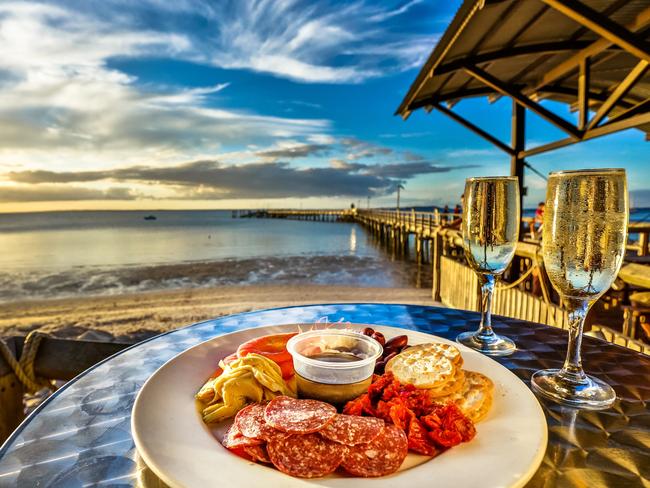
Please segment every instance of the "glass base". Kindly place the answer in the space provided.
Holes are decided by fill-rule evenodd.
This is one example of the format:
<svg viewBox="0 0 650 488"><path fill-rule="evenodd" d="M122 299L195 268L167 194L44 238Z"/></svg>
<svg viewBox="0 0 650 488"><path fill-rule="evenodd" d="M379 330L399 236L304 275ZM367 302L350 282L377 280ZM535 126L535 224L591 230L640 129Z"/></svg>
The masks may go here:
<svg viewBox="0 0 650 488"><path fill-rule="evenodd" d="M616 399L616 393L610 385L594 377L588 376L582 381L574 381L560 373L559 369L538 370L531 378L531 386L533 390L546 398L561 404L583 409L598 410L605 409L611 406Z"/></svg>
<svg viewBox="0 0 650 488"><path fill-rule="evenodd" d="M505 336L493 335L491 339L489 340L482 339L477 332L466 332L458 335L456 339L457 342L482 353L489 356L504 356L512 354L516 349L515 342Z"/></svg>

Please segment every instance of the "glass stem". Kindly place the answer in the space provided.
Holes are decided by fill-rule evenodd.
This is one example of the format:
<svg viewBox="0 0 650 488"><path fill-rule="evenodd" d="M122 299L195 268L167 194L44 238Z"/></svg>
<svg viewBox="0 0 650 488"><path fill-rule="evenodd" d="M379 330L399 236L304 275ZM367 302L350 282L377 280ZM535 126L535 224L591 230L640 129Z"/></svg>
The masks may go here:
<svg viewBox="0 0 650 488"><path fill-rule="evenodd" d="M567 353L565 361L560 373L563 378L574 383L583 383L586 379L586 375L583 370L581 359L581 346L583 330L586 317L590 306L589 301L585 300L566 298L565 302L569 311L569 336Z"/></svg>
<svg viewBox="0 0 650 488"><path fill-rule="evenodd" d="M481 320L479 328L476 334L476 338L481 341L487 342L491 342L495 340L495 334L492 329L491 320L491 312L492 298L495 285L495 276L491 274L482 274L481 295Z"/></svg>

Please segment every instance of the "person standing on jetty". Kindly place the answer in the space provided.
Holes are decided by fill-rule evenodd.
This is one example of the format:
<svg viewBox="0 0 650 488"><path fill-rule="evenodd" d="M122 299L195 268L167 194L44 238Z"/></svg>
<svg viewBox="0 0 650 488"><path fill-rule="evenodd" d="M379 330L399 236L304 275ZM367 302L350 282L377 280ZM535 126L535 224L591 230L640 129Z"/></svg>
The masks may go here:
<svg viewBox="0 0 650 488"><path fill-rule="evenodd" d="M461 203L456 205L454 209L454 218L452 222L447 225L443 225L442 227L454 229L460 229L462 220L462 212L464 204L464 194L461 194Z"/></svg>

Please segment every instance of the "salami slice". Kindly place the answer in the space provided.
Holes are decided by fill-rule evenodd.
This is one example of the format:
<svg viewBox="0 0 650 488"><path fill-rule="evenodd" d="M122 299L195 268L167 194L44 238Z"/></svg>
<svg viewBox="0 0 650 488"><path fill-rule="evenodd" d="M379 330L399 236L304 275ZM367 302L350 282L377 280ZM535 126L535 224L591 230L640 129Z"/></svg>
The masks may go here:
<svg viewBox="0 0 650 488"><path fill-rule="evenodd" d="M263 463L270 464L271 462L266 449L264 445L257 445L253 446L247 446L243 448L246 454L251 457L255 461L261 462Z"/></svg>
<svg viewBox="0 0 650 488"><path fill-rule="evenodd" d="M349 473L355 476L366 477L374 477L383 476L397 471L408 454L408 442L404 431L388 423L379 435L372 442L365 444L361 444L347 448L347 454L342 463L343 468Z"/></svg>
<svg viewBox="0 0 650 488"><path fill-rule="evenodd" d="M270 401L265 408L264 417L267 423L271 426L286 433L295 434L306 434L316 432L320 430L333 420L336 414L336 408L326 403L314 400L299 400L285 396L279 396Z"/></svg>
<svg viewBox="0 0 650 488"><path fill-rule="evenodd" d="M326 425L320 432L321 435L331 440L345 445L352 446L371 442L381 433L384 426L384 421L378 418L347 415L336 415L332 422Z"/></svg>
<svg viewBox="0 0 650 488"><path fill-rule="evenodd" d="M243 435L237 427L234 422L225 435L222 442L223 446L229 449L232 449L242 447L259 445L263 443L261 440L249 438Z"/></svg>
<svg viewBox="0 0 650 488"><path fill-rule="evenodd" d="M274 439L267 444L267 449L270 459L277 469L284 473L294 477L309 478L321 477L334 472L341 463L347 449L339 444L324 438L317 434L306 434L304 435L291 435Z"/></svg>
<svg viewBox="0 0 650 488"><path fill-rule="evenodd" d="M260 439L266 441L271 437L276 430L267 424L264 418L265 404L255 403L257 404L252 404L239 411L236 416L234 422L241 434L247 437L255 439Z"/></svg>

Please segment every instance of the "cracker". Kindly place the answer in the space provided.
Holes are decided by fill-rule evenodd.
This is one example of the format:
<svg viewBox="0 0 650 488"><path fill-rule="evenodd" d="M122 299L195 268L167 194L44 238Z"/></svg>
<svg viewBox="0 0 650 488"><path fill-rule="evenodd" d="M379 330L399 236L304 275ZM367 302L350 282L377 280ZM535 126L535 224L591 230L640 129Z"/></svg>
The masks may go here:
<svg viewBox="0 0 650 488"><path fill-rule="evenodd" d="M459 391L462 389L465 383L465 371L458 367L457 366L455 375L448 381L440 386L436 388L429 389L429 393L432 398L436 398L446 396Z"/></svg>
<svg viewBox="0 0 650 488"><path fill-rule="evenodd" d="M393 358L386 364L386 371L392 373L400 383L411 384L420 389L440 388L453 379L457 369L456 365L452 360L455 356L451 348L458 350L452 346L448 348L443 344L423 344L416 346L410 347Z"/></svg>
<svg viewBox="0 0 650 488"><path fill-rule="evenodd" d="M465 380L462 388L458 391L444 397L435 398L436 400L445 403L452 401L456 403L463 413L476 423L483 419L487 415L492 403L492 396L493 384L491 380L481 373L470 371L465 371Z"/></svg>

